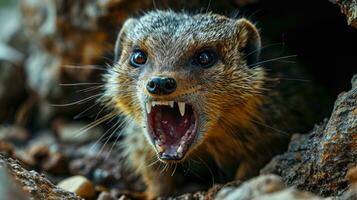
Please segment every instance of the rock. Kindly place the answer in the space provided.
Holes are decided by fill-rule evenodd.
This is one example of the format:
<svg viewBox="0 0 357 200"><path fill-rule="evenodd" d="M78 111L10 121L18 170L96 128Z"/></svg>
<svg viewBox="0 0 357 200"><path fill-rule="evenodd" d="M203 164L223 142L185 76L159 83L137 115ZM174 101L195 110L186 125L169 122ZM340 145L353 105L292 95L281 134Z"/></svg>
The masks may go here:
<svg viewBox="0 0 357 200"><path fill-rule="evenodd" d="M45 145L37 144L39 145L30 146L30 148L28 150L28 155L32 160L33 163L39 166L41 166L45 159L47 159L50 155L50 153L49 146Z"/></svg>
<svg viewBox="0 0 357 200"><path fill-rule="evenodd" d="M45 161L42 165L41 168L45 171L52 174L53 175L65 175L69 173L69 164L68 160L63 154L59 152L54 152L56 153L51 153L51 155Z"/></svg>
<svg viewBox="0 0 357 200"><path fill-rule="evenodd" d="M234 180L236 181L229 182L223 185L221 184L217 184L210 188L205 195L205 199L214 199L219 191L223 188L235 188L241 185L242 183L242 181L238 180Z"/></svg>
<svg viewBox="0 0 357 200"><path fill-rule="evenodd" d="M102 143L96 151L95 149L95 154L90 153L79 158L71 160L69 166L71 174L76 174L81 175L87 177L92 180L94 184L102 185L110 189L129 190L142 191L145 187L142 182L136 174L127 171L123 165L120 152L115 148L111 150L112 144L107 144L102 150L101 147ZM88 149L93 149L93 144L86 146L87 152L91 151Z"/></svg>
<svg viewBox="0 0 357 200"><path fill-rule="evenodd" d="M225 187L220 190L217 195L215 199L228 199L226 200L235 199L242 199L242 200L255 198L255 197L274 192L278 191L284 188L284 185L282 181L279 177L272 175L268 175L270 176L264 176L255 178L243 183L240 187L237 188L233 187Z"/></svg>
<svg viewBox="0 0 357 200"><path fill-rule="evenodd" d="M206 193L201 191L200 192L190 193L185 194L175 197L161 198L157 198L157 200L203 200L208 199L210 198L206 198Z"/></svg>
<svg viewBox="0 0 357 200"><path fill-rule="evenodd" d="M354 167L348 170L346 177L346 178L350 183L351 185L349 186L354 187L356 187L357 189L357 166Z"/></svg>
<svg viewBox="0 0 357 200"><path fill-rule="evenodd" d="M291 140L288 151L281 155L276 156L265 168L261 170L261 174L273 173L281 176L286 184L290 186L295 186L299 189L308 191L325 196L334 196L339 195L349 187L345 176L349 167L357 163L357 86L357 75L355 75L352 81L353 88L347 92L341 93L335 103L333 111L329 120L315 127L309 134L303 135L295 135Z"/></svg>
<svg viewBox="0 0 357 200"><path fill-rule="evenodd" d="M0 153L7 156L12 157L14 156L14 146L10 143L4 141L0 141Z"/></svg>
<svg viewBox="0 0 357 200"><path fill-rule="evenodd" d="M98 200L116 200L116 198L115 198L108 192L101 192L97 199Z"/></svg>
<svg viewBox="0 0 357 200"><path fill-rule="evenodd" d="M94 185L86 178L82 176L75 176L62 180L62 181L58 183L58 187L74 193L81 197L85 198L86 199L90 199L94 198L96 194Z"/></svg>
<svg viewBox="0 0 357 200"><path fill-rule="evenodd" d="M340 197L334 199L338 200L356 200L357 198L357 191L353 190L355 191L347 191Z"/></svg>
<svg viewBox="0 0 357 200"><path fill-rule="evenodd" d="M11 126L9 127L0 127L0 140L16 143L22 143L26 142L29 138L29 134L27 130L21 127L15 126Z"/></svg>
<svg viewBox="0 0 357 200"><path fill-rule="evenodd" d="M326 198L319 197L311 193L302 191L297 191L297 190L293 188L289 188L281 191L270 194L260 196L256 198L253 198L253 200L322 200Z"/></svg>
<svg viewBox="0 0 357 200"><path fill-rule="evenodd" d="M132 200L130 198L125 195L123 195L119 198L117 199L119 200Z"/></svg>
<svg viewBox="0 0 357 200"><path fill-rule="evenodd" d="M33 168L37 170L42 170L46 164L46 169L54 168L53 167L53 160L57 158L52 157L52 153L50 150L50 145L46 144L34 143L35 144L30 144L27 149L23 152L18 152L19 156L23 162L24 162Z"/></svg>
<svg viewBox="0 0 357 200"><path fill-rule="evenodd" d="M262 175L245 182L239 187L230 187L232 186L222 188L218 193L215 198L217 200L284 200L288 199L291 200L305 199L318 200L322 198L316 196L310 193L306 192L298 191L293 188L286 188L281 178L275 175Z"/></svg>
<svg viewBox="0 0 357 200"><path fill-rule="evenodd" d="M133 192L134 194L133 196L132 193L129 191L120 191L116 189L113 189L109 191L105 191L101 192L97 199L98 200L117 200L121 199L123 200L140 199L144 199L142 195L137 196L139 195L134 196L138 193ZM125 193L127 194L124 194Z"/></svg>
<svg viewBox="0 0 357 200"><path fill-rule="evenodd" d="M94 65L102 65L106 62L104 58L112 56L108 53L113 48L117 30L127 17L139 10L145 9L152 5L151 0L146 0L139 3L127 0L121 1L104 0L86 1L56 1L52 0L44 2L40 0L23 0L21 6L22 22L26 40L34 41L27 48L29 52L24 67L28 76L27 83L29 87L36 91L41 98L56 104L63 104L77 101L89 96L97 94L98 90L89 92L82 92L80 96L76 91L85 89L92 85L64 87L59 84L61 83L100 82L101 73L105 71L99 67ZM92 105L93 99L90 103L73 106L61 107L61 109L56 109L57 113L66 114L77 114Z"/></svg>
<svg viewBox="0 0 357 200"><path fill-rule="evenodd" d="M16 158L18 159L31 168L37 170L41 172L47 172L53 175L65 175L69 173L69 167L68 158L62 153L58 143L57 144L53 135L49 132L45 132L40 134L36 134L36 137L32 138L27 142L25 146L18 148L15 154Z"/></svg>
<svg viewBox="0 0 357 200"><path fill-rule="evenodd" d="M16 184L20 188L26 192L31 199L41 200L56 199L79 200L83 199L70 192L64 190L52 184L47 178L40 174L34 171L29 171L23 168L18 161L16 161L10 158L7 158L0 153L0 168L6 168L8 172L8 176L9 176L16 180Z"/></svg>
<svg viewBox="0 0 357 200"><path fill-rule="evenodd" d="M357 199L357 166L354 167L349 169L347 173L346 178L349 182L350 184L349 189L341 195L340 200L353 200Z"/></svg>
<svg viewBox="0 0 357 200"><path fill-rule="evenodd" d="M6 200L25 200L29 199L29 197L27 193L16 185L16 182L10 177L9 176L7 171L5 167L0 165L0 195L1 199Z"/></svg>
<svg viewBox="0 0 357 200"><path fill-rule="evenodd" d="M328 0L331 2L339 5L342 13L346 15L347 20L348 24L356 28L357 28L357 1L353 0Z"/></svg>

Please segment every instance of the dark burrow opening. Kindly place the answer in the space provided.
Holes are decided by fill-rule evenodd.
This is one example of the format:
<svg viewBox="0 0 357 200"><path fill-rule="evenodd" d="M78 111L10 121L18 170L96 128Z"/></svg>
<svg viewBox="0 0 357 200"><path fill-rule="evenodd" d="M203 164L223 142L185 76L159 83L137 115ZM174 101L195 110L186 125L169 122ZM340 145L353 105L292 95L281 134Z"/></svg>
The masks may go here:
<svg viewBox="0 0 357 200"><path fill-rule="evenodd" d="M335 99L338 94L349 89L352 76L357 72L357 67L355 62L356 56L354 49L357 43L357 29L347 25L346 17L340 11L339 7L326 0L309 1L305 0L301 1L286 1L280 0L278 1L261 1L262 3L247 8L247 13L256 12L252 17L262 28L263 36L274 42L281 42L290 53L296 54L299 61L305 69L311 76L312 79L323 86L331 97Z"/></svg>

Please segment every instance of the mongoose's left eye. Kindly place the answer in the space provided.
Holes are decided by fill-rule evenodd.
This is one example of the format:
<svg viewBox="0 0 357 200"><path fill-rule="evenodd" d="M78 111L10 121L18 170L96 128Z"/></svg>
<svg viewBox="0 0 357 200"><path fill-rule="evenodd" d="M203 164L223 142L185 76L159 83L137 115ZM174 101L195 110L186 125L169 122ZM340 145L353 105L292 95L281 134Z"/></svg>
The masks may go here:
<svg viewBox="0 0 357 200"><path fill-rule="evenodd" d="M131 56L130 59L130 64L134 67L139 67L145 64L146 64L147 60L147 54L140 50L134 50L134 51Z"/></svg>
<svg viewBox="0 0 357 200"><path fill-rule="evenodd" d="M212 50L206 49L207 50L203 50L197 53L193 59L193 64L197 66L203 67L204 68L208 68L212 66L216 63L217 59L217 57L216 53Z"/></svg>

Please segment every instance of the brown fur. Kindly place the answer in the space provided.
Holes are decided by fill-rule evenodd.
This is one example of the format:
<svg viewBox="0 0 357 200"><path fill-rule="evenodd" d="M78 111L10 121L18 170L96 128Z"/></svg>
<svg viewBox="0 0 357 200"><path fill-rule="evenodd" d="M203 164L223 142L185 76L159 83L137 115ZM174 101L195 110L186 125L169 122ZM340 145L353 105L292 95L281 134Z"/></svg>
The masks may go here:
<svg viewBox="0 0 357 200"><path fill-rule="evenodd" d="M221 178L217 170L227 175L228 179L236 178L245 179L257 174L258 170L273 156L285 148L289 137L285 132L296 131L301 124L296 119L301 116L288 114L296 102L289 100L289 94L284 96L275 86L275 82L262 67L249 67L246 58L251 53L258 54L260 49L260 36L254 25L246 19L232 19L219 15L209 13L196 15L191 15L169 11L157 11L148 13L139 19L129 19L125 24L119 34L116 46L117 61L106 77L107 87L104 95L108 106L112 107L128 121L125 131L126 138L122 143L123 149L126 153L128 166L140 174L147 185L147 197L151 199L160 196L174 195L180 182L190 175L175 170L177 163L163 163L157 160L155 151L149 139L145 125L145 113L144 102L149 98L161 100L184 99L197 107L200 115L200 127L194 142L183 161L179 163L179 167L191 171L197 169L203 177ZM145 91L145 84L152 75L169 75L177 80L177 89L174 93L164 96L152 96ZM189 68L186 61L196 52L205 47L211 47L219 50L220 60L214 66L208 69ZM151 64L145 68L133 68L128 62L129 57L135 46L147 52ZM248 52L244 49L249 46L255 50ZM209 183L211 178L206 179Z"/></svg>

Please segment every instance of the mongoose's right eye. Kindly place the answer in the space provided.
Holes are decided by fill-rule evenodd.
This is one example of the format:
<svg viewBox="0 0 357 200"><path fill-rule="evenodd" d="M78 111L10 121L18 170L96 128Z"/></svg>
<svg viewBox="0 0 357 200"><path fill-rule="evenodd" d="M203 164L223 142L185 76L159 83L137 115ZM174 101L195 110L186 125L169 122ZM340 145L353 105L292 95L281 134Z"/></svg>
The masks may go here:
<svg viewBox="0 0 357 200"><path fill-rule="evenodd" d="M211 67L216 63L217 59L217 55L214 51L209 49L205 49L196 54L194 58L193 59L193 64L197 66L199 66L203 68L207 68Z"/></svg>
<svg viewBox="0 0 357 200"><path fill-rule="evenodd" d="M139 67L145 64L146 64L147 60L147 56L143 51L139 50L134 50L134 51L131 56L130 59L130 64L134 67Z"/></svg>

